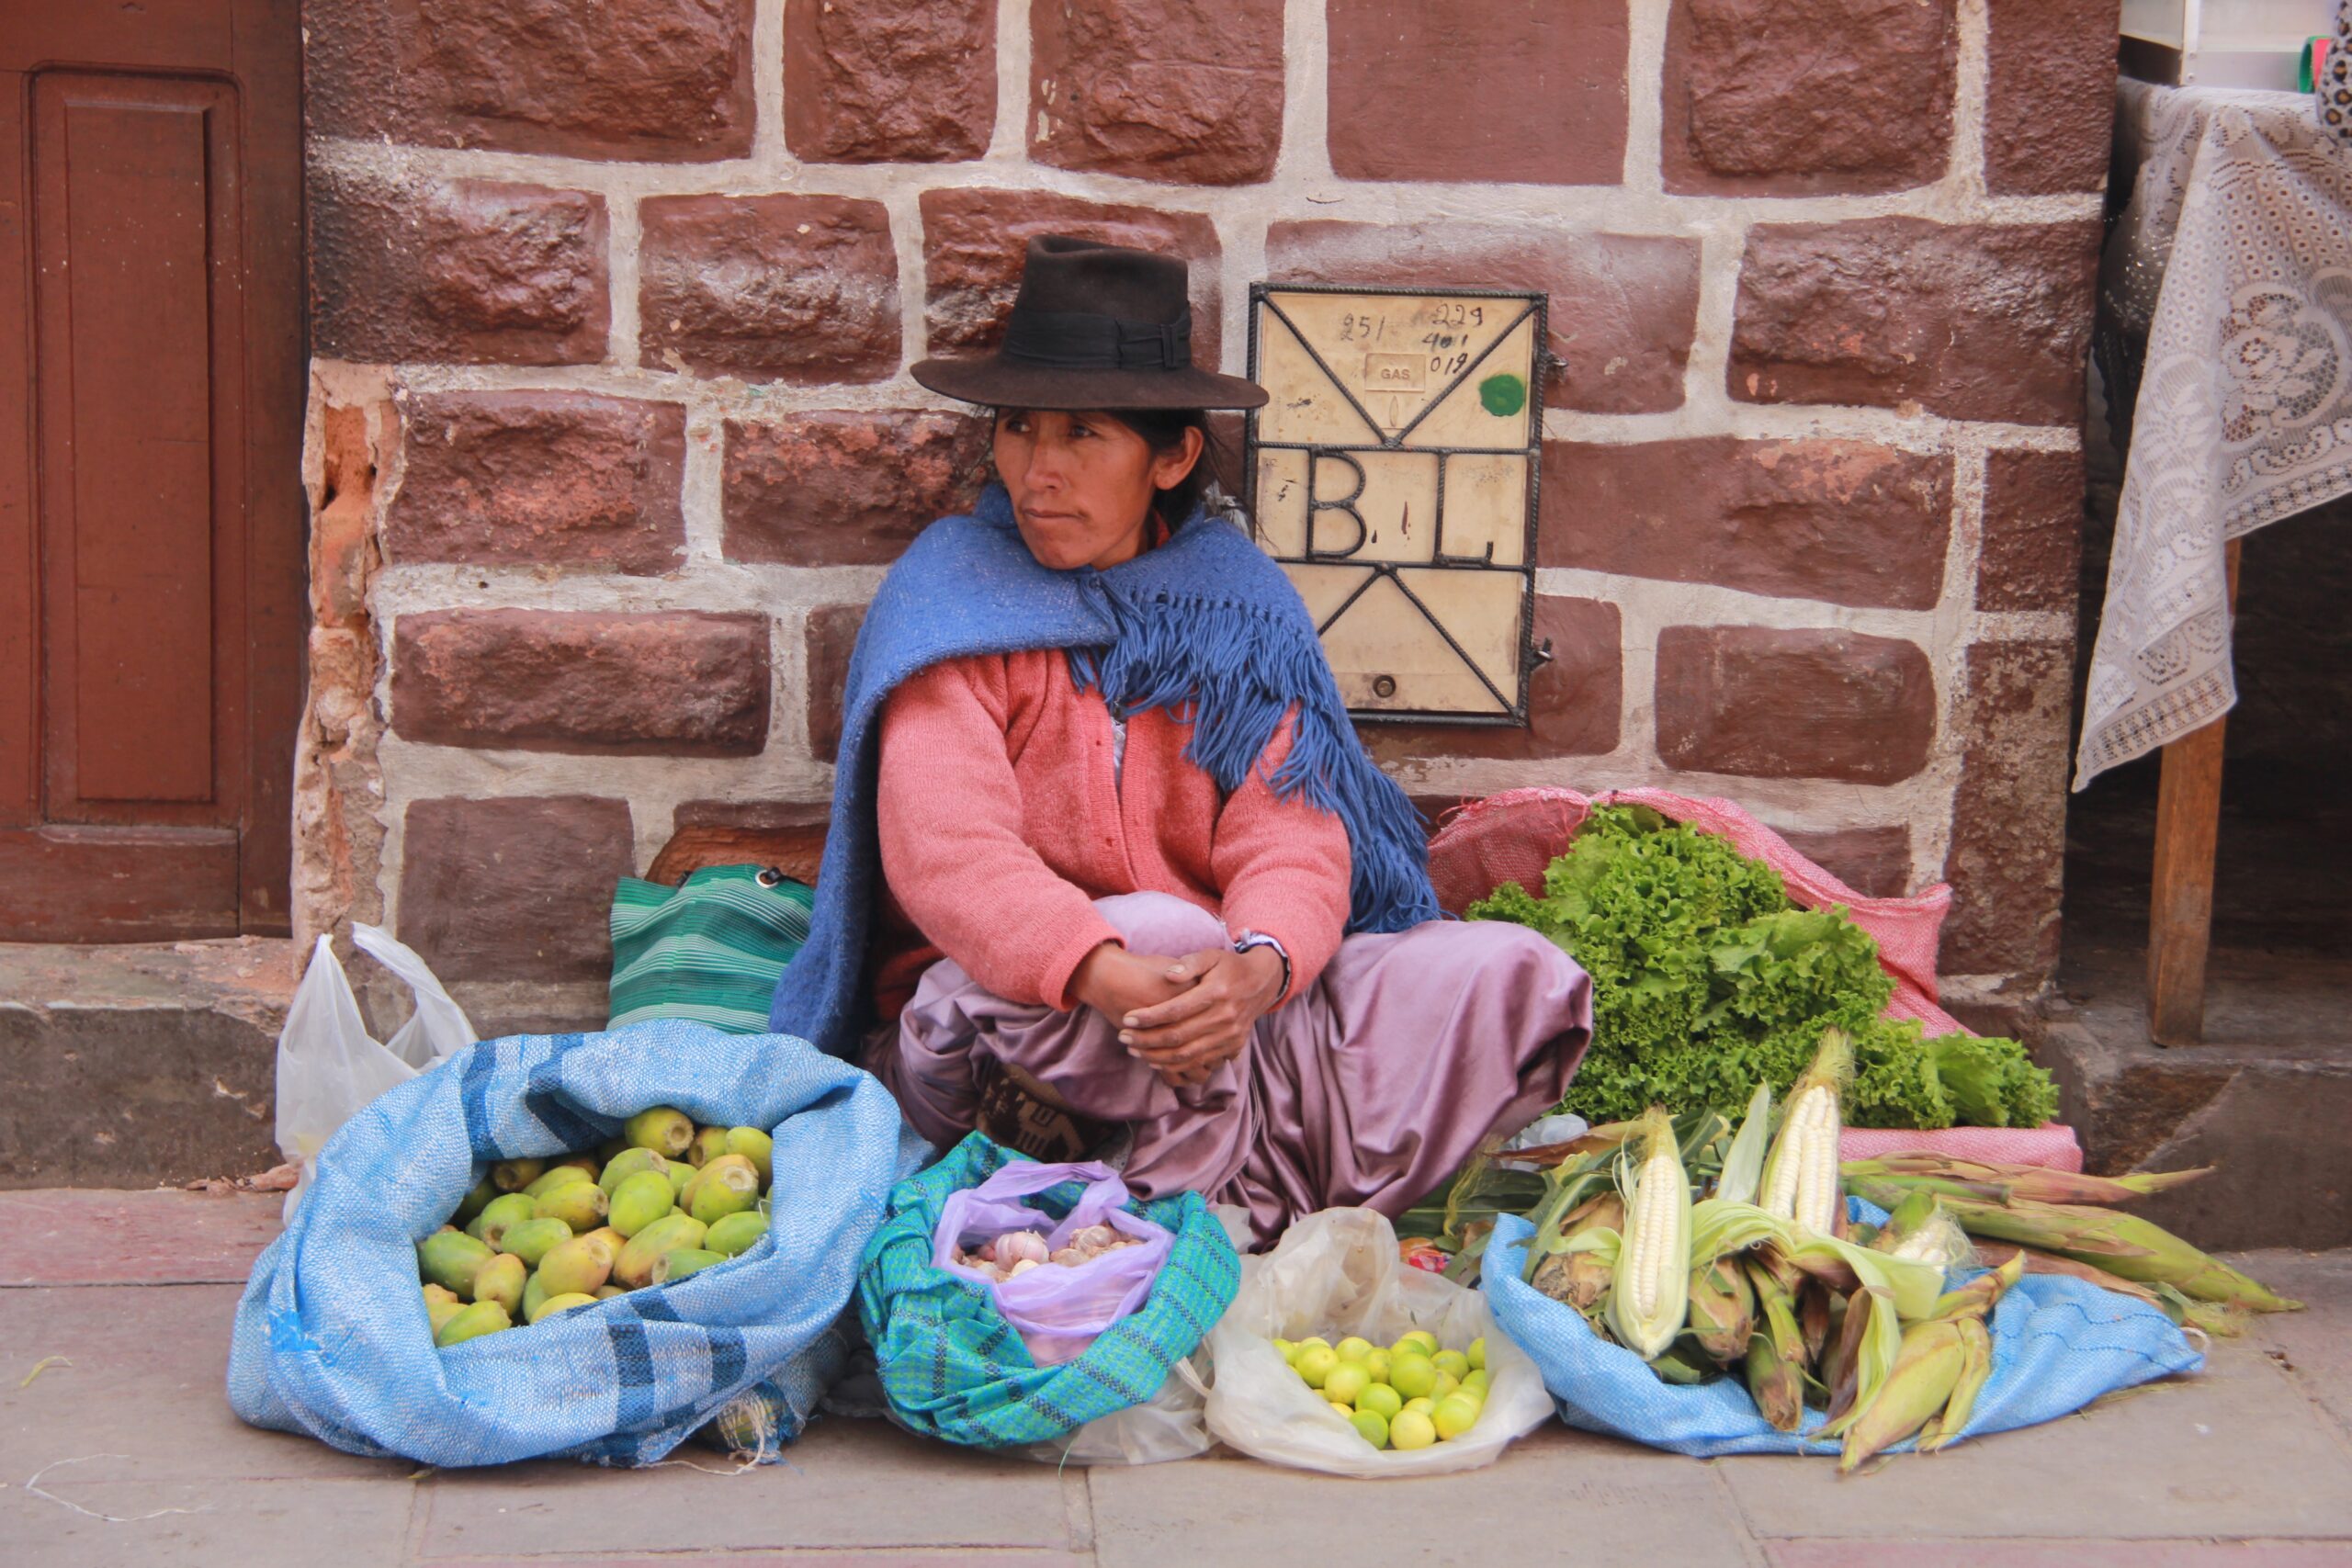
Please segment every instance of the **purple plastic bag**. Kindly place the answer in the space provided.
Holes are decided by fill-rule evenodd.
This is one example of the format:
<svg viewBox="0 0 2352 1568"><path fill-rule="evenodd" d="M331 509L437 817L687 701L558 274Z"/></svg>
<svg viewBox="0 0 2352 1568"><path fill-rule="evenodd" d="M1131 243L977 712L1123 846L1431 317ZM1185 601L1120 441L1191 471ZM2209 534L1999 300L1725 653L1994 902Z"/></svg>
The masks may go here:
<svg viewBox="0 0 2352 1568"><path fill-rule="evenodd" d="M1124 1209L1130 1196L1119 1176L1102 1163L1048 1164L1023 1161L1007 1165L977 1187L949 1195L934 1235L933 1265L984 1288L1041 1367L1059 1366L1081 1354L1096 1337L1144 1304L1174 1242L1170 1232ZM1046 1232L1049 1249L1059 1250L1077 1231L1100 1224L1109 1225L1140 1244L1113 1249L1082 1265L1044 1265L1001 1283L953 1259L959 1245L967 1251L1007 1233L1023 1230ZM1022 1200L1074 1179L1089 1185L1069 1214L1060 1220Z"/></svg>

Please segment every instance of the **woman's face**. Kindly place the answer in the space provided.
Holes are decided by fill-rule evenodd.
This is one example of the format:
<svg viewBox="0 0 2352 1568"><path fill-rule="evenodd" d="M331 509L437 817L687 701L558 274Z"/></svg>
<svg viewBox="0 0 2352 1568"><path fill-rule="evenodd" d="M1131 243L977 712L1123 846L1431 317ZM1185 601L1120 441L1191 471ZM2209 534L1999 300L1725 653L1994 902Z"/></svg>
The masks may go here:
<svg viewBox="0 0 2352 1568"><path fill-rule="evenodd" d="M1150 507L1158 491L1179 483L1199 457L1203 440L1198 429L1186 428L1181 446L1159 454L1132 428L1108 413L1017 410L998 412L992 448L997 473L1008 491L1023 541L1040 563L1054 570L1114 567L1141 553Z"/></svg>

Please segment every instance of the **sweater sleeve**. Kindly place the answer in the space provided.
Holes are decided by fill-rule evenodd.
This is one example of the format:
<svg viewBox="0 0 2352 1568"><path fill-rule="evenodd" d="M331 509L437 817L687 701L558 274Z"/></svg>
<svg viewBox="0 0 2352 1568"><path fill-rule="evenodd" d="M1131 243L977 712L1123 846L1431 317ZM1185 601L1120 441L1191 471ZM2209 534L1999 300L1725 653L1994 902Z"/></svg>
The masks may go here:
<svg viewBox="0 0 2352 1568"><path fill-rule="evenodd" d="M1055 873L1023 838L1023 802L1006 742L1012 702L1003 660L980 657L944 661L907 680L892 694L883 713L877 798L878 834L885 878L901 907L922 932L983 986L1005 999L1069 1010L1068 987L1075 968L1098 944L1122 940L1084 891Z"/></svg>
<svg viewBox="0 0 2352 1568"><path fill-rule="evenodd" d="M1277 939L1291 962L1291 987L1282 999L1285 1003L1311 985L1339 949L1351 907L1351 855L1345 828L1338 817L1299 799L1279 800L1269 782L1290 751L1293 720L1287 717L1249 775L1225 804L1217 821L1211 864L1220 888L1223 916L1229 931L1254 931Z"/></svg>

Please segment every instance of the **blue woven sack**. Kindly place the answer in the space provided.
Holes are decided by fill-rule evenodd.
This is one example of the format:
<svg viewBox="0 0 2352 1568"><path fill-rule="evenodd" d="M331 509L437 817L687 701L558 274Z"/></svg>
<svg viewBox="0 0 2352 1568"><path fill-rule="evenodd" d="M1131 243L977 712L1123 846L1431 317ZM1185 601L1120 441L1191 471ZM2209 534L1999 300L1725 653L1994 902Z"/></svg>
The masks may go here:
<svg viewBox="0 0 2352 1568"><path fill-rule="evenodd" d="M1682 1387L1663 1383L1632 1351L1601 1339L1577 1311L1523 1282L1524 1247L1533 1229L1522 1217L1498 1218L1485 1260L1481 1281L1497 1324L1535 1360L1566 1425L1694 1457L1750 1453L1837 1454L1841 1443L1808 1436L1826 1420L1822 1411L1806 1409L1803 1434L1783 1433L1762 1419L1742 1379L1732 1375ZM2203 1358L2162 1312L2140 1301L2072 1278L2029 1274L2001 1296L1992 1313L1993 1371L1961 1436L1970 1438L2045 1422L2076 1411L2107 1393L2202 1369ZM1883 1213L1849 1199L1852 1214L1883 1224ZM1890 1451L1910 1450L1907 1439Z"/></svg>
<svg viewBox="0 0 2352 1568"><path fill-rule="evenodd" d="M951 1193L977 1187L1010 1162L1027 1159L975 1132L936 1164L890 1192L887 1216L867 1245L858 1281L859 1312L893 1419L913 1431L967 1446L996 1449L1057 1442L1090 1422L1150 1400L1229 1305L1239 1282L1239 1260L1227 1234L1197 1193L1127 1203L1126 1209L1173 1234L1175 1240L1146 1301L1067 1363L1041 1369L982 1285L933 1265L933 1236ZM1078 1202L1087 1184L1074 1179L1030 1197L1030 1203L1059 1219Z"/></svg>
<svg viewBox="0 0 2352 1568"><path fill-rule="evenodd" d="M320 1152L316 1182L279 1238L258 1259L236 1314L227 1387L236 1414L254 1425L308 1433L342 1450L454 1468L559 1455L624 1466L652 1463L740 1396L756 1395L779 1442L796 1436L846 1356L838 1330L861 1255L892 1186L929 1154L878 1081L790 1036L731 1034L691 1021L659 1021L612 1032L513 1037L480 1043L382 1095L343 1126ZM492 1160L593 1149L639 1110L672 1104L704 1122L772 1129L775 1180L767 1235L737 1259L673 1283L635 1291L520 1328L436 1349L419 1287L414 1244L442 1224Z"/></svg>

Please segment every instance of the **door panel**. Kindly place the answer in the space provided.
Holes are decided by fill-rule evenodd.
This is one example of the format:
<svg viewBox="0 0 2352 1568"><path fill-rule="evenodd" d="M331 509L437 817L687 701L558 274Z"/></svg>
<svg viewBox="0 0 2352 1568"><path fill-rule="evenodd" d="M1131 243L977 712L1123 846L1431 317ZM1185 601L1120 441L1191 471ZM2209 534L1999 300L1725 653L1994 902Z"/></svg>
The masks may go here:
<svg viewBox="0 0 2352 1568"><path fill-rule="evenodd" d="M298 479L304 378L300 235L299 31L293 0L167 0L142 7L52 7L1 38L0 239L0 940L132 941L285 930L292 736L300 707L305 511Z"/></svg>

